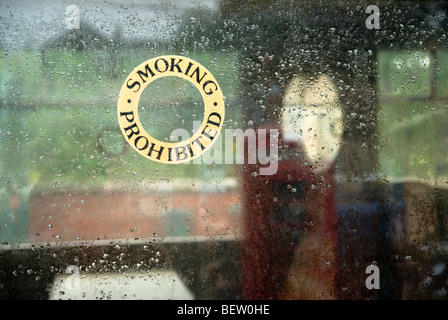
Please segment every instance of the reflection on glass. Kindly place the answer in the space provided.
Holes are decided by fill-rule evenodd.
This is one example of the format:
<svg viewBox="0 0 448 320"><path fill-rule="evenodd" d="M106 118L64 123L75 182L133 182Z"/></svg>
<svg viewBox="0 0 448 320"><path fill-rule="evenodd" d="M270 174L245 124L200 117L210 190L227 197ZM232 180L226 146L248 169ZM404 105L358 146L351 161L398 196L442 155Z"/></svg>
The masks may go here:
<svg viewBox="0 0 448 320"><path fill-rule="evenodd" d="M34 1L1 1L0 7L0 298L63 299L128 299L133 297L180 299L447 299L448 162L446 133L448 85L447 9L444 2L419 3L401 1L379 5L379 29L367 29L364 5L348 1L259 1L215 0L202 2L168 1L91 2L63 3L53 0ZM224 155L233 161L168 165L149 161L130 149L120 132L116 112L118 93L129 72L145 60L165 54L183 55L201 63L216 77L224 95L227 113L223 128L248 135L223 139L219 147L206 154L208 160ZM163 80L152 85L142 96L141 111L145 128L161 140L168 139L175 128L191 130L202 117L202 101L188 83ZM279 154L270 154L277 170L272 175L260 175L261 164L246 161L275 145ZM366 270L380 270L380 289L366 285ZM79 275L81 292L69 291L68 282ZM151 290L157 283L171 283L173 292ZM262 130L277 130L278 134L260 140ZM128 283L136 284L127 291L119 292ZM243 139L257 142L249 148Z"/></svg>
<svg viewBox="0 0 448 320"><path fill-rule="evenodd" d="M285 141L289 141L298 142L303 145L306 153L307 159L316 166L317 171L323 170L333 163L340 148L342 141L343 126L342 121L342 114L337 95L337 89L331 79L326 75L321 75L316 79L312 78L295 78L288 86L284 95L284 104L282 110L282 124L283 134Z"/></svg>

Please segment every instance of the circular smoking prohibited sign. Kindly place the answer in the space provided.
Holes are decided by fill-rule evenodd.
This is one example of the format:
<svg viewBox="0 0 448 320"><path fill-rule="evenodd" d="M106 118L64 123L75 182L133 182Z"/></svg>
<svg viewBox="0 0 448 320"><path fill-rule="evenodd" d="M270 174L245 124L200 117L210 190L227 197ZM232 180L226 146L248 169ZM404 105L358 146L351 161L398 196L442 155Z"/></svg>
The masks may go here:
<svg viewBox="0 0 448 320"><path fill-rule="evenodd" d="M150 59L141 64L128 75L121 89L118 100L118 119L121 130L128 143L140 154L154 161L165 163L180 163L190 161L210 149L220 132L224 121L225 109L223 94L216 80L210 72L197 62L185 57L173 55L167 55ZM138 110L139 99L146 86L157 79L169 76L179 77L190 82L199 90L204 102L204 117L200 127L188 140L172 143L160 141L152 137L143 127L139 119Z"/></svg>

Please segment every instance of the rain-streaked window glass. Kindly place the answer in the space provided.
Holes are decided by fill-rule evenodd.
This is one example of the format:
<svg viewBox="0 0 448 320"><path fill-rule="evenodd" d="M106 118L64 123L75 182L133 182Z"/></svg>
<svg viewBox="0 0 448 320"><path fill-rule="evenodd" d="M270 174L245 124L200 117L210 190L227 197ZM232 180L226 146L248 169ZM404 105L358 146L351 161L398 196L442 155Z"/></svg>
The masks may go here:
<svg viewBox="0 0 448 320"><path fill-rule="evenodd" d="M448 117L448 6L442 1L427 2L405 1L299 1L277 0L255 1L219 0L193 1L81 1L67 2L1 1L0 6L0 299L197 299L273 300L322 299L446 299L448 295L448 155L448 138L445 128Z"/></svg>

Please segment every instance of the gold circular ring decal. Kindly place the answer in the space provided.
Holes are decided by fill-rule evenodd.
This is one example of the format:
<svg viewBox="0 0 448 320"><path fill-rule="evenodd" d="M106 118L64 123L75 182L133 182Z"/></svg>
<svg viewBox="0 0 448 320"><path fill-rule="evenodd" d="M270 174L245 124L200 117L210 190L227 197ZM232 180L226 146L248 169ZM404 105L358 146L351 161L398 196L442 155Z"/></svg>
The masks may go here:
<svg viewBox="0 0 448 320"><path fill-rule="evenodd" d="M210 148L216 139L220 132L224 121L225 109L223 95L217 81L208 70L197 62L183 56L171 55L166 55L153 58L142 63L129 74L122 87L118 99L118 119L121 130L128 143L140 154L154 161L164 163L178 163L187 162L199 156ZM189 140L178 142L168 143L155 139L145 131L139 119L138 110L139 99L146 86L157 79L169 76L179 77L192 83L199 90L204 102L204 117L200 127Z"/></svg>

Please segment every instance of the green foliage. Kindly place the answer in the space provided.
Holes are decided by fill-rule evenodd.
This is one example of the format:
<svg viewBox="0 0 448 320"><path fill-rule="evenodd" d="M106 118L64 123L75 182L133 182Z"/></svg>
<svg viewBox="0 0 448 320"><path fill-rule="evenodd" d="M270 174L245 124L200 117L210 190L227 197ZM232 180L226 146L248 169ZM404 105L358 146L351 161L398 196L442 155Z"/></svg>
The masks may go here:
<svg viewBox="0 0 448 320"><path fill-rule="evenodd" d="M24 51L4 54L0 62L0 74L2 82L0 88L0 111L2 110L2 125L0 135L4 147L0 155L0 164L3 172L8 171L12 180L22 179L24 184L37 185L47 189L49 185L60 189L88 186L101 186L107 183L124 182L128 185L145 181L155 181L198 176L205 165L165 165L150 161L139 155L127 144L119 129L116 112L117 97L126 76L132 69L153 56L165 54L177 54L173 52L149 52L143 49L136 50L126 49L120 51L112 62L109 54L96 50L76 51L53 49L40 52ZM194 120L201 121L203 104L199 92L186 81L178 78L162 82L156 81L143 93L139 109L140 116L145 129L156 138L166 140L174 128L185 128L191 133ZM216 77L227 99L227 103L236 97L236 56L220 52L195 53L189 57L202 64ZM231 103L226 109L226 119L234 124L239 120L240 109ZM221 164L222 169L216 171L229 172Z"/></svg>
<svg viewBox="0 0 448 320"><path fill-rule="evenodd" d="M414 179L432 179L448 175L448 159L446 152L448 145L445 127L448 120L448 104L443 100L447 95L446 86L448 82L446 75L448 71L447 52L440 51L433 55L428 52L387 52L379 53L378 58L379 78L378 83L380 103L380 136L381 150L379 158L383 173L390 178L395 179L409 178Z"/></svg>

